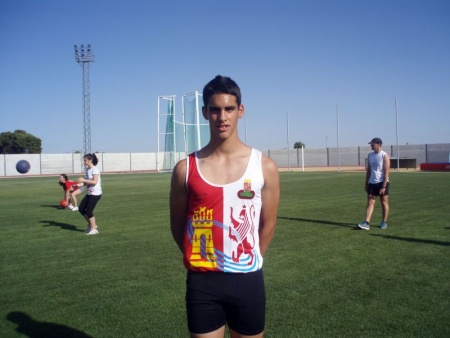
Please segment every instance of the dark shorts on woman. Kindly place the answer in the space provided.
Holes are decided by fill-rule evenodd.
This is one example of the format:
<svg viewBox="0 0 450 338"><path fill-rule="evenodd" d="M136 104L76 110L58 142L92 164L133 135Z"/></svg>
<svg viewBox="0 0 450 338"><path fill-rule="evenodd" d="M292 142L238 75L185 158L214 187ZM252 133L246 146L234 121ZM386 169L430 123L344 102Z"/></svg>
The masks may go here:
<svg viewBox="0 0 450 338"><path fill-rule="evenodd" d="M384 182L374 183L376 184L369 183L368 186L368 194L374 196L378 196L380 195L380 191L383 186ZM389 194L389 182L388 182L385 190L383 196L388 196Z"/></svg>
<svg viewBox="0 0 450 338"><path fill-rule="evenodd" d="M82 216L87 215L88 218L92 218L95 214L93 212L99 200L101 199L102 195L85 195L79 206L79 212Z"/></svg>
<svg viewBox="0 0 450 338"><path fill-rule="evenodd" d="M187 287L186 296L186 303L188 324L189 332L197 334L207 333L216 330L227 324L233 330L244 335L255 335L264 331L265 319L265 290L262 270L254 272L246 273L202 272L188 271L186 283Z"/></svg>

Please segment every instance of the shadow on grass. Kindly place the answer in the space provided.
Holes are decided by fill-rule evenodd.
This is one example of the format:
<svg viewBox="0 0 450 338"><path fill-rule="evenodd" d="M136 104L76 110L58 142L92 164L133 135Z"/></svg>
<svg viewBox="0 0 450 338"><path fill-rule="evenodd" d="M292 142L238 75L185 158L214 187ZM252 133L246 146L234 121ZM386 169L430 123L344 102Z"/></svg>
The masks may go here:
<svg viewBox="0 0 450 338"><path fill-rule="evenodd" d="M41 207L45 207L57 209L66 210L59 205L51 204L53 205L41 205Z"/></svg>
<svg viewBox="0 0 450 338"><path fill-rule="evenodd" d="M405 241L415 243L431 244L436 245L446 246L450 246L450 242L438 241L434 240L420 239L416 238L400 237L387 235L375 234L369 234L372 236L382 237L386 239Z"/></svg>
<svg viewBox="0 0 450 338"><path fill-rule="evenodd" d="M306 222L319 224L332 225L344 227L354 228L354 229L358 230L356 224L352 223L338 222L323 220L310 219L300 218L296 218L279 216L276 218L281 219L293 221Z"/></svg>
<svg viewBox="0 0 450 338"><path fill-rule="evenodd" d="M6 318L10 321L18 325L15 331L22 334L26 335L28 337L36 337L59 338L63 337L82 338L93 338L81 331L64 325L52 323L35 321L30 316L25 313L21 312L10 312Z"/></svg>
<svg viewBox="0 0 450 338"><path fill-rule="evenodd" d="M84 232L84 230L77 229L76 226L70 224L52 221L50 220L43 220L39 222L42 223L44 223L44 227L52 226L59 227L64 230L67 230L79 232Z"/></svg>

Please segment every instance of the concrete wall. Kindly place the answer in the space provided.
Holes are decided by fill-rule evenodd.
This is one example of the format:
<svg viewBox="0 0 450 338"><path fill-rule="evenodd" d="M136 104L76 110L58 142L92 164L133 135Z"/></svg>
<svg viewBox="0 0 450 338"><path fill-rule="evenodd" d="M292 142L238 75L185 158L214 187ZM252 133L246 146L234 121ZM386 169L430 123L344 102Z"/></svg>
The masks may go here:
<svg viewBox="0 0 450 338"><path fill-rule="evenodd" d="M369 145L362 147L347 147L343 148L311 149L307 148L303 149L279 150L263 150L263 154L272 158L280 168L292 168L305 166L310 167L364 166L368 154L371 150ZM0 177L7 176L58 175L62 173L71 174L80 174L84 173L81 154L36 154L0 155ZM99 161L98 166L101 172L133 172L146 171L150 172L171 171L176 163L185 157L185 153L97 153ZM442 144L406 145L399 146L400 158L407 158L416 159L417 167L422 163L444 163L449 162L450 150L450 143ZM30 164L30 170L25 174L19 173L16 169L16 163L21 160L27 160ZM392 145L383 145L383 150L389 153L392 159L397 159L397 147Z"/></svg>

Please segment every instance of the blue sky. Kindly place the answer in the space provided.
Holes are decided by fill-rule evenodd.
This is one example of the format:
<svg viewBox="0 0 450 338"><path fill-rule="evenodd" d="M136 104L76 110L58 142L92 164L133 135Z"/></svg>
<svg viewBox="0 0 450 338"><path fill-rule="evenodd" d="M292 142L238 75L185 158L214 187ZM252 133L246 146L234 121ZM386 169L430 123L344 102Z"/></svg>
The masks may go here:
<svg viewBox="0 0 450 338"><path fill-rule="evenodd" d="M42 139L43 153L65 153L82 149L83 143L81 84L81 66L75 62L74 45L92 43L96 59L90 66L92 150L107 152L157 152L157 96L162 95L177 95L177 112L181 112L181 95L203 89L204 84L218 74L230 76L240 85L246 110L246 142L262 150L287 148L287 116L289 116L289 147L299 140L309 148L337 147L337 106L339 111L339 143L341 147L365 145L374 136L382 137L385 145L396 144L396 99L398 106L398 144L450 143L450 1L382 0L255 1L171 0L157 1L119 0L113 1L1 0L0 8L0 132L22 129ZM244 125L241 119L240 134L244 138Z"/></svg>

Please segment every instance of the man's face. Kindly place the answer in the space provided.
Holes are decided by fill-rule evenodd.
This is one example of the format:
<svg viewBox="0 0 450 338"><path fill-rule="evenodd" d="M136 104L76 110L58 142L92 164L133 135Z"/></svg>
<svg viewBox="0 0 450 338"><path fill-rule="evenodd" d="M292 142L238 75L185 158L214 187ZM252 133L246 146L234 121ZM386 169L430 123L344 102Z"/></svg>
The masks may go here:
<svg viewBox="0 0 450 338"><path fill-rule="evenodd" d="M244 107L242 104L238 106L235 95L225 94L214 94L209 99L208 105L202 109L204 117L209 121L212 137L214 134L223 137L227 137L233 133L236 129L238 121L244 114Z"/></svg>
<svg viewBox="0 0 450 338"><path fill-rule="evenodd" d="M381 146L380 144L376 143L371 143L371 149L375 151L376 152L378 152L380 150Z"/></svg>

